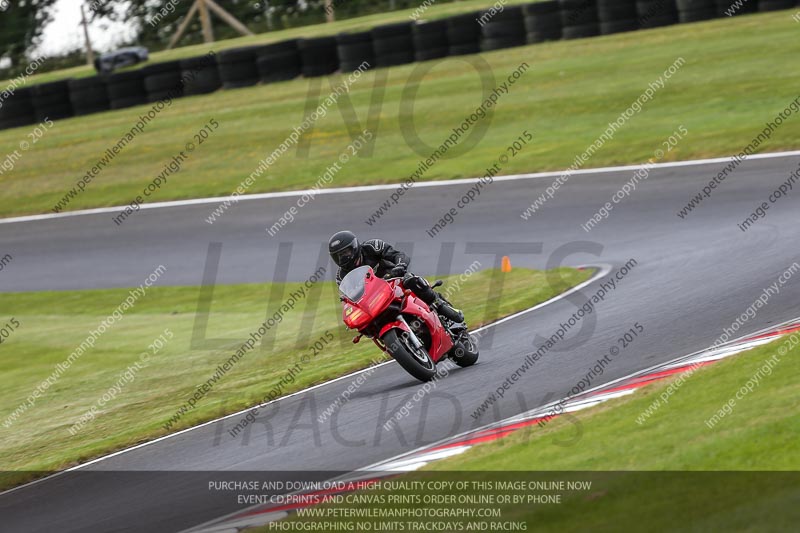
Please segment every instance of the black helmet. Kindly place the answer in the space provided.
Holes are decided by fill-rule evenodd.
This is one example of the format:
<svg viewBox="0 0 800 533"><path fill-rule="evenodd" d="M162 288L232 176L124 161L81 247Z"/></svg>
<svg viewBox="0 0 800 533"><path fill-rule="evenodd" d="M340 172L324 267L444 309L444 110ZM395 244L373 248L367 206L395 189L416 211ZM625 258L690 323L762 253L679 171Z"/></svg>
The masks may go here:
<svg viewBox="0 0 800 533"><path fill-rule="evenodd" d="M333 260L339 267L348 268L357 265L360 260L361 252L358 240L354 233L347 231L339 231L332 236L329 241L329 252Z"/></svg>

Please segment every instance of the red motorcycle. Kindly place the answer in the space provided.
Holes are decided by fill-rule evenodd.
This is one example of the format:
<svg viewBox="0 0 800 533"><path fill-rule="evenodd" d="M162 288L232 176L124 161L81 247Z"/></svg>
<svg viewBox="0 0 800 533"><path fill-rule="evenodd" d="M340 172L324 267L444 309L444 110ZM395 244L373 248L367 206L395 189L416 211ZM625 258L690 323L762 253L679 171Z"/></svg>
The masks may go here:
<svg viewBox="0 0 800 533"><path fill-rule="evenodd" d="M436 374L436 363L449 356L458 365L464 367L471 366L477 361L479 354L476 343L463 326L446 328L435 311L402 285L402 278L383 279L376 276L371 266L361 266L348 273L339 285L340 299L343 303L343 320L346 326L359 332L352 342L358 343L363 335L371 338L380 349L388 353L410 374L421 381L430 381ZM443 283L438 280L432 287L438 287Z"/></svg>

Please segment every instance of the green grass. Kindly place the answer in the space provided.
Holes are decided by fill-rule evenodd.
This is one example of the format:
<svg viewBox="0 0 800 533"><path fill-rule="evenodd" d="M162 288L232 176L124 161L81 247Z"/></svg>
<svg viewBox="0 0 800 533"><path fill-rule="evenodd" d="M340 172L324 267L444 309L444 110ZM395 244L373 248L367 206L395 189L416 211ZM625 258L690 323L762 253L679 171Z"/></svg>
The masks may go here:
<svg viewBox="0 0 800 533"><path fill-rule="evenodd" d="M794 528L798 519L796 473L800 468L800 416L795 405L800 391L800 347L780 356L779 350L788 339L782 339L696 371L647 422L639 426L635 420L673 381L651 385L630 396L608 402L598 407L573 413L574 419L556 418L543 428L535 426L502 439L478 445L460 455L434 463L418 473L407 475L403 480L494 480L523 479L497 473L513 471L537 472L535 480L593 480L591 492L564 492L561 505L501 505L503 520L526 522L537 531L584 531L590 524L592 531L639 531L645 523L648 531L786 531ZM709 430L706 424L775 354L779 357L770 374L763 370L759 386L737 401L731 412ZM423 503L415 508L437 506Z"/></svg>
<svg viewBox="0 0 800 533"><path fill-rule="evenodd" d="M534 141L503 167L503 173L565 169L680 55L687 62L650 101L587 162L590 167L646 161L681 124L690 132L664 159L673 160L739 153L773 116L798 96L800 73L791 67L800 51L797 25L785 11L580 40L547 43L466 57L486 60L498 84L524 60L532 67L500 100L485 136L475 148L435 163L423 179L445 179L479 176L526 129L535 135ZM229 195L302 120L309 84L322 83L322 97L330 91L326 80L298 80L176 100L94 180L83 194L69 204L70 209L126 204L138 195L207 120L214 117L221 126L149 201ZM147 107L140 107L61 121L17 161L15 169L0 176L4 192L0 216L48 212ZM350 96L361 127L365 126L376 77L388 76L372 155L352 158L327 187L400 181L416 170L420 155L407 146L400 125L402 93L414 70L425 63L369 72L354 84ZM421 138L429 145L439 145L480 103L480 78L462 58L434 63L420 84L412 115ZM351 141L341 112L334 107L315 125L307 157L290 148L248 191L252 193L310 187ZM800 119L793 115L758 151L772 151L798 148ZM0 132L0 154L12 152L26 136L30 127Z"/></svg>
<svg viewBox="0 0 800 533"><path fill-rule="evenodd" d="M86 351L36 403L8 428L1 424L63 360L127 297L128 289L2 294L0 300L4 323L14 317L21 325L0 347L0 404L5 408L0 421L0 463L4 471L50 471L168 433L162 426L193 393L197 384L204 383L241 345L234 341L215 351L190 348L199 292L197 287L153 287L98 340L94 348ZM306 365L284 394L366 367L380 353L372 343L351 344L352 334L341 325L341 306L330 281L314 287L320 298L316 310L305 299L277 326L274 346L267 352L258 347L241 359L171 431L178 430L258 403L318 338L330 331L336 339ZM587 279L591 273L567 268L558 269L559 276L547 276L545 272L518 268L505 275L496 270L479 271L464 281L452 300L464 309L471 328L535 305ZM271 315L299 284L288 283L281 287L264 284L216 286L206 338L246 339L265 319L270 296L276 288L285 290L285 296L276 296L269 308ZM167 327L175 336L99 414L97 418L72 437L68 430L119 378L119 374L131 365ZM495 275L502 276L504 298L498 310L487 311L490 286ZM317 316L310 332L299 338L302 320ZM17 483L29 474L15 476Z"/></svg>
<svg viewBox="0 0 800 533"><path fill-rule="evenodd" d="M637 418L669 385L669 381L639 390L634 395L605 403L601 407L573 413L582 428L582 435L574 445L566 447L557 443L573 440L577 432L575 420L556 418L542 429L537 427L508 438L474 448L460 457L435 464L433 470L615 470L738 471L743 470L800 471L800 413L794 408L800 389L796 376L800 370L800 348L788 353L752 393L737 401L734 410L710 430L705 424L758 370L777 351L783 340L778 341L696 371L653 416L641 425L636 423Z"/></svg>

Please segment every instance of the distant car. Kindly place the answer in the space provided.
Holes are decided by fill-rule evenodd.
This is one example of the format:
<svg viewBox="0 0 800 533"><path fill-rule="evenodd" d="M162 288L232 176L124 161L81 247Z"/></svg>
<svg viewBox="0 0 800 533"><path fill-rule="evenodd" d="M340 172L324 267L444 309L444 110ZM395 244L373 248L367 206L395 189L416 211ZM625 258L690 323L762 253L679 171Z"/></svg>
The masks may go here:
<svg viewBox="0 0 800 533"><path fill-rule="evenodd" d="M136 64L148 60L148 50L143 47L137 46L123 48L115 51L103 54L97 57L94 62L94 66L99 73L108 73L112 72L116 69Z"/></svg>

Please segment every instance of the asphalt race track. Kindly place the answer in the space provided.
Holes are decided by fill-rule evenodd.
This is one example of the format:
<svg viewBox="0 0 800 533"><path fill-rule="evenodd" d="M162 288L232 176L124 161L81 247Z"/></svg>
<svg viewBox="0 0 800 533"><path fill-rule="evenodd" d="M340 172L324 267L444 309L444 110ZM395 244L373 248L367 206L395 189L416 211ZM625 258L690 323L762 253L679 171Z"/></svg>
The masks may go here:
<svg viewBox="0 0 800 533"><path fill-rule="evenodd" d="M0 243L14 258L13 266L0 276L0 291L18 291L136 286L160 263L169 269L159 282L166 285L200 285L210 242L223 243L217 283L268 281L273 279L280 242L292 243L288 279L303 280L317 268L321 246L336 228L413 245L412 271L431 276L444 267L458 274L476 259L490 268L498 253L510 255L514 265L543 268L558 265L608 264L613 272L633 258L637 263L598 306L577 339L565 339L533 367L494 408L475 421L471 414L534 349L535 335L549 336L577 310L582 298L567 298L500 324L482 342L479 365L454 371L390 431L382 426L421 386L394 363L379 367L333 419L319 425L315 419L353 380L343 379L288 398L266 407L244 434L232 438L227 432L242 418L238 415L155 442L0 496L0 513L5 531L72 531L173 531L189 528L243 507L208 490L207 484L185 471L346 471L362 467L454 434L527 410L564 396L635 321L646 331L592 386L709 346L800 256L796 201L790 195L771 206L765 218L743 233L737 226L799 166L800 155L747 160L684 220L675 215L725 165L716 163L657 168L590 233L580 227L632 177L632 170L576 174L527 222L519 216L553 181L553 177L499 181L490 185L434 239L424 232L471 187L467 184L413 188L372 228L363 222L392 192L388 190L320 195L273 238L264 230L297 200L293 196L241 201L212 226L204 220L218 204L183 206L141 211L118 229L108 213L0 225ZM738 331L744 335L797 316L800 292L790 283ZM452 261L440 261L443 243L455 243ZM581 292L590 297L607 278L594 282ZM139 475L118 471L153 471ZM183 471L168 476L158 471Z"/></svg>

